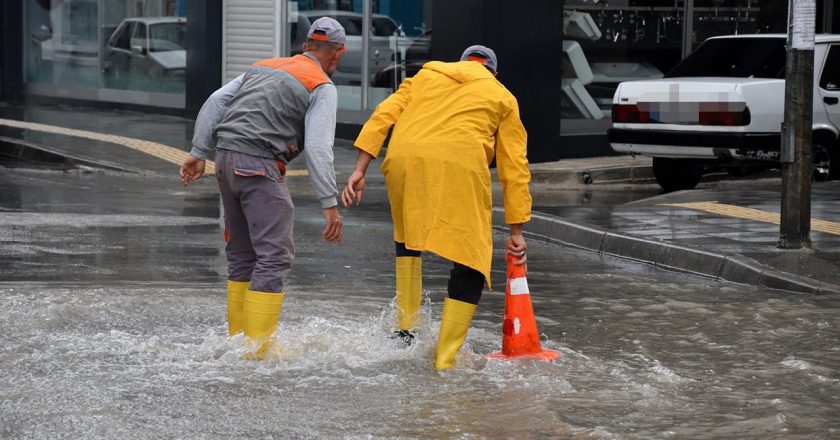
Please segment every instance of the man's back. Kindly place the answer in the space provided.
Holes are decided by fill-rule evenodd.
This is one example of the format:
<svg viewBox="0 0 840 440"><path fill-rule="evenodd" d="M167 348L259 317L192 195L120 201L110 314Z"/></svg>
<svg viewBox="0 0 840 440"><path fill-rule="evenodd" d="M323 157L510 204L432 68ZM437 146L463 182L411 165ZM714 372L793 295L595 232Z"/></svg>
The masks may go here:
<svg viewBox="0 0 840 440"><path fill-rule="evenodd" d="M424 151L434 154L440 153L438 149L458 149L464 152L469 147L476 154L483 152L488 164L494 156L495 135L501 120L516 108L516 99L495 78L485 67L477 63L468 61L451 63L435 62L427 63L416 76L412 78L409 86L407 104L396 124L389 149L398 154L404 147L419 154Z"/></svg>
<svg viewBox="0 0 840 440"><path fill-rule="evenodd" d="M304 138L304 118L310 104L310 94L316 87L331 82L316 61L304 55L290 58L272 58L257 62L245 73L239 90L233 98L227 111L217 127L218 148L238 151L267 158L284 157L288 163L303 148Z"/></svg>

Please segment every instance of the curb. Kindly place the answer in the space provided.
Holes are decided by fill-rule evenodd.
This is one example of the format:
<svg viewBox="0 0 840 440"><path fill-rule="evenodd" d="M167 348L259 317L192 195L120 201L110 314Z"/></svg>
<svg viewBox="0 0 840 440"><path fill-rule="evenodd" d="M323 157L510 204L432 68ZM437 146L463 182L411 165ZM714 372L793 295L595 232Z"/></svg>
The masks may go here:
<svg viewBox="0 0 840 440"><path fill-rule="evenodd" d="M75 168L79 166L102 169L112 171L126 172L140 174L145 173L140 170L125 167L111 162L95 160L75 156L59 150L25 141L18 139L0 136L0 153L9 157L16 159L60 164L67 168Z"/></svg>
<svg viewBox="0 0 840 440"><path fill-rule="evenodd" d="M615 166L599 168L594 168L586 170L559 170L531 169L532 183L555 184L561 183L590 185L594 184L615 183L625 183L647 181L654 179L652 166L648 165L631 165L627 166Z"/></svg>
<svg viewBox="0 0 840 440"><path fill-rule="evenodd" d="M840 290L837 286L784 272L746 257L731 255L725 255L676 244L625 235L582 224L571 222L561 218L536 212L532 216L525 235L540 241L570 246L599 253L646 263L662 269L710 277L715 279L811 294L840 294ZM493 220L495 224L504 224L504 210L500 208L493 208ZM496 229L508 230L502 226Z"/></svg>

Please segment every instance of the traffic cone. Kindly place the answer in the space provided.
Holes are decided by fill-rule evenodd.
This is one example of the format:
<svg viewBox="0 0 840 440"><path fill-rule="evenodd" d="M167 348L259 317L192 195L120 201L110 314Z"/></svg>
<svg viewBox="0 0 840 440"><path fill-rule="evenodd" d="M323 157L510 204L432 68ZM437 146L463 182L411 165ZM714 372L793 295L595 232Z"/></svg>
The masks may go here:
<svg viewBox="0 0 840 440"><path fill-rule="evenodd" d="M506 360L528 358L550 361L559 357L559 353L549 350L542 350L537 327L529 292L524 266L518 266L513 264L516 259L508 253L507 260L507 284L505 302L505 317L503 325L503 333L502 350L488 356L492 358Z"/></svg>

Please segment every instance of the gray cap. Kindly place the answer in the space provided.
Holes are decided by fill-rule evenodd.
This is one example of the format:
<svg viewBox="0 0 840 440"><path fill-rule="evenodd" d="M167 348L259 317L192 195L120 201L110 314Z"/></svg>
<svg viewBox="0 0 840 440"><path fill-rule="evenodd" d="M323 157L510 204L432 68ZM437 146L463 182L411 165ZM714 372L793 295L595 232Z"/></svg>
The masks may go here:
<svg viewBox="0 0 840 440"><path fill-rule="evenodd" d="M498 71L498 63L496 55L492 49L481 45L473 45L466 49L463 53L460 60L463 61L477 61L484 65L496 74Z"/></svg>
<svg viewBox="0 0 840 440"><path fill-rule="evenodd" d="M309 39L334 43L345 44L346 42L346 37L345 30L339 22L330 17L321 17L313 22L308 31L307 38Z"/></svg>

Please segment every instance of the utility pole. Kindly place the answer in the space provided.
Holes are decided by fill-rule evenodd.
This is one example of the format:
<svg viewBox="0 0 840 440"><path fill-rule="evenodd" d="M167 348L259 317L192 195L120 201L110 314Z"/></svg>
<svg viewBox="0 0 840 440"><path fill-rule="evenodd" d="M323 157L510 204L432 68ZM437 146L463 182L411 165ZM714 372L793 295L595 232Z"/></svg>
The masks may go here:
<svg viewBox="0 0 840 440"><path fill-rule="evenodd" d="M779 247L785 249L811 248L810 233L811 209L812 151L813 84L816 7L816 0L789 0L787 53L784 118L780 159L782 167L782 191Z"/></svg>

